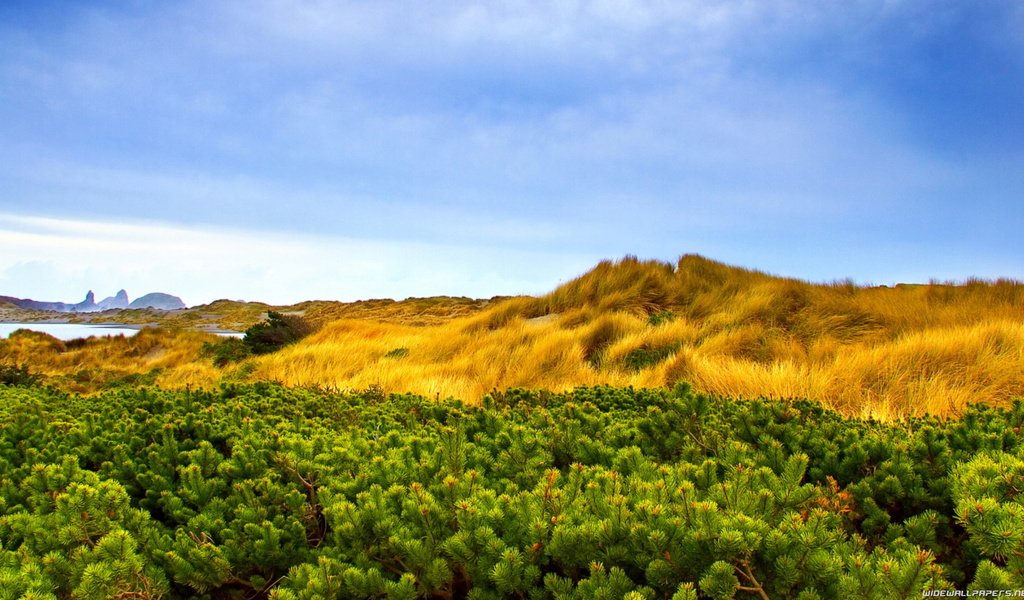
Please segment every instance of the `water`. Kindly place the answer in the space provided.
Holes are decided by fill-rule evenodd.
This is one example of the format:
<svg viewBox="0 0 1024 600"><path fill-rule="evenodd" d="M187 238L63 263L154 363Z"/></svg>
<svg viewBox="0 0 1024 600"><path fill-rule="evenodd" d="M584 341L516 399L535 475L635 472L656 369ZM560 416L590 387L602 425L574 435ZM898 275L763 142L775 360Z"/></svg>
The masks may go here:
<svg viewBox="0 0 1024 600"><path fill-rule="evenodd" d="M93 336L115 336L120 335L131 336L137 333L138 329L115 325L93 324L66 324L44 323L0 323L0 338L6 338L14 331L20 329L28 329L45 333L62 340L68 340ZM216 332L220 335L240 338L243 334L235 332Z"/></svg>

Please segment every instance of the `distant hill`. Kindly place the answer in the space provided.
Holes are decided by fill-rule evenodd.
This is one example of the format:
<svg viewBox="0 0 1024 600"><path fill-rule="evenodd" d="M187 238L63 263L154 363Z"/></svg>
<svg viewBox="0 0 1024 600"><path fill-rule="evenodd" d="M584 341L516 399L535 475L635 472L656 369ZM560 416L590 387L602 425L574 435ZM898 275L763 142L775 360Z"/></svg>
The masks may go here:
<svg viewBox="0 0 1024 600"><path fill-rule="evenodd" d="M149 293L137 299L129 304L127 308L131 309L154 308L164 310L177 310L186 308L184 302L178 297L163 293Z"/></svg>
<svg viewBox="0 0 1024 600"><path fill-rule="evenodd" d="M122 289L114 296L106 298L97 303L94 292L90 290L83 301L76 303L41 301L5 296L0 296L0 303L7 303L22 309L29 310L69 313L89 313L115 309L136 309L153 308L163 310L174 310L187 308L184 302L176 296L163 293L149 293L131 302L126 291Z"/></svg>
<svg viewBox="0 0 1024 600"><path fill-rule="evenodd" d="M69 305L62 302L53 302L37 301L30 299L25 299L8 296L0 296L0 303L10 304L26 310L54 311L59 312L69 312Z"/></svg>

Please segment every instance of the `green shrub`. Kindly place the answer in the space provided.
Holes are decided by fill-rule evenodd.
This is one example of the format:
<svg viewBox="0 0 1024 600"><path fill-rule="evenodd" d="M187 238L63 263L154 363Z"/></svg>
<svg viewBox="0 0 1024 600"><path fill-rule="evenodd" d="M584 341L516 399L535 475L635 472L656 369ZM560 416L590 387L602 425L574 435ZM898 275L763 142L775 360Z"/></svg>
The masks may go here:
<svg viewBox="0 0 1024 600"><path fill-rule="evenodd" d="M150 386L155 384L156 380L163 371L161 368L155 368L145 373L131 373L116 377L106 382L103 387L108 389L121 388L133 388L143 386Z"/></svg>
<svg viewBox="0 0 1024 600"><path fill-rule="evenodd" d="M648 317L648 321L651 326L658 326L675 320L676 316L674 312L670 310L666 310L653 313Z"/></svg>
<svg viewBox="0 0 1024 600"><path fill-rule="evenodd" d="M246 330L243 340L253 354L267 354L278 350L305 337L313 332L313 327L309 322L297 315L285 315L271 311L266 320L253 326Z"/></svg>
<svg viewBox="0 0 1024 600"><path fill-rule="evenodd" d="M972 405L958 422L921 419L891 424L844 418L810 401L726 400L695 393L683 384L673 390L594 387L559 393L537 390L497 390L478 404L387 393L377 385L358 393L225 383L216 391L112 390L93 396L67 395L50 389L0 386L0 598L359 598L738 598L920 598L925 590L1021 588L1024 550L1024 442L1024 403L1003 410Z"/></svg>
<svg viewBox="0 0 1024 600"><path fill-rule="evenodd" d="M666 359L677 350L681 346L678 344L670 344L668 345L651 348L645 346L633 349L623 358L623 363L626 368L633 371L639 371L645 368L656 364Z"/></svg>
<svg viewBox="0 0 1024 600"><path fill-rule="evenodd" d="M251 356L252 352L249 345L242 338L228 337L216 342L208 342L203 345L201 353L204 357L212 358L213 364L218 367L223 367L231 363L240 362Z"/></svg>
<svg viewBox="0 0 1024 600"><path fill-rule="evenodd" d="M31 373L27 365L4 364L0 364L0 385L6 385L24 387L30 387L38 385L41 380L40 374Z"/></svg>
<svg viewBox="0 0 1024 600"><path fill-rule="evenodd" d="M971 589L1024 589L1024 461L1020 454L998 453L982 454L968 462L960 463L954 468L952 485L958 523L965 527L973 543L985 558L980 564Z"/></svg>

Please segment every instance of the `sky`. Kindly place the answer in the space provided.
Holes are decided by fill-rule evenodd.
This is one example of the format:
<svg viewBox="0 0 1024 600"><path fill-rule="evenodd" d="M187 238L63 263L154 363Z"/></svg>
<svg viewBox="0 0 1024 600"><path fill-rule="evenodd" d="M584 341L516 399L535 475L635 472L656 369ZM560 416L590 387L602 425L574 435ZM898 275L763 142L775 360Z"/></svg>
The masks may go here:
<svg viewBox="0 0 1024 600"><path fill-rule="evenodd" d="M868 284L1024 276L1024 3L1018 1L876 0L638 0L462 2L223 0L81 2L0 1L0 295L78 302L90 288L102 299L125 287L133 298L152 291L175 293L192 306L224 297L284 304L310 299L346 300L444 295L479 297L545 293L605 260L629 255L671 261L691 252L732 264L814 281L846 279Z"/></svg>

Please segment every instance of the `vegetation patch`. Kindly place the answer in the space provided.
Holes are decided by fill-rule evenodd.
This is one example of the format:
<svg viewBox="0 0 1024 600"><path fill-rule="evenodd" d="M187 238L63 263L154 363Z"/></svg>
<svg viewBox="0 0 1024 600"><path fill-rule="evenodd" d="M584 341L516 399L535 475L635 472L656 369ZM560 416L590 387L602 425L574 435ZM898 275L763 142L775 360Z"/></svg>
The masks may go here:
<svg viewBox="0 0 1024 600"><path fill-rule="evenodd" d="M232 363L240 362L253 355L250 345L246 343L243 339L231 337L227 337L215 342L207 342L203 344L201 352L202 356L212 359L213 364L218 367L224 367Z"/></svg>
<svg viewBox="0 0 1024 600"><path fill-rule="evenodd" d="M126 388L133 388L143 386L151 386L156 384L158 378L164 370L157 368L145 373L128 373L105 382L102 387L109 389Z"/></svg>
<svg viewBox="0 0 1024 600"><path fill-rule="evenodd" d="M676 316L674 312L670 310L664 310L662 311L655 312L649 315L648 320L649 324L656 327L673 321L675 320Z"/></svg>
<svg viewBox="0 0 1024 600"><path fill-rule="evenodd" d="M39 384L42 378L39 374L32 373L27 365L23 364L0 364L0 385L27 387L31 387Z"/></svg>
<svg viewBox="0 0 1024 600"><path fill-rule="evenodd" d="M666 359L674 353L680 348L681 344L670 344L653 348L643 347L636 348L628 352L623 359L623 366L628 369L637 372L657 364Z"/></svg>
<svg viewBox="0 0 1024 600"><path fill-rule="evenodd" d="M593 387L558 393L517 390L497 391L475 406L379 391L346 394L256 384L224 386L216 391L117 390L83 398L46 388L0 387L0 579L5 597L174 599L179 598L618 598L918 598L930 590L1018 589L1024 579L1021 496L1024 473L1024 403L1005 410L972 406L960 420L916 419L897 425L843 418L813 402L733 401L694 393L683 384L671 391Z"/></svg>
<svg viewBox="0 0 1024 600"><path fill-rule="evenodd" d="M298 315L288 315L271 311L267 316L266 320L253 326L246 330L243 342L253 354L265 354L277 351L287 345L297 342L312 333L314 329L310 323Z"/></svg>
<svg viewBox="0 0 1024 600"><path fill-rule="evenodd" d="M604 357L604 351L614 342L629 332L631 319L626 315L611 313L600 318L593 323L582 337L582 344L586 361L595 367L600 367Z"/></svg>

